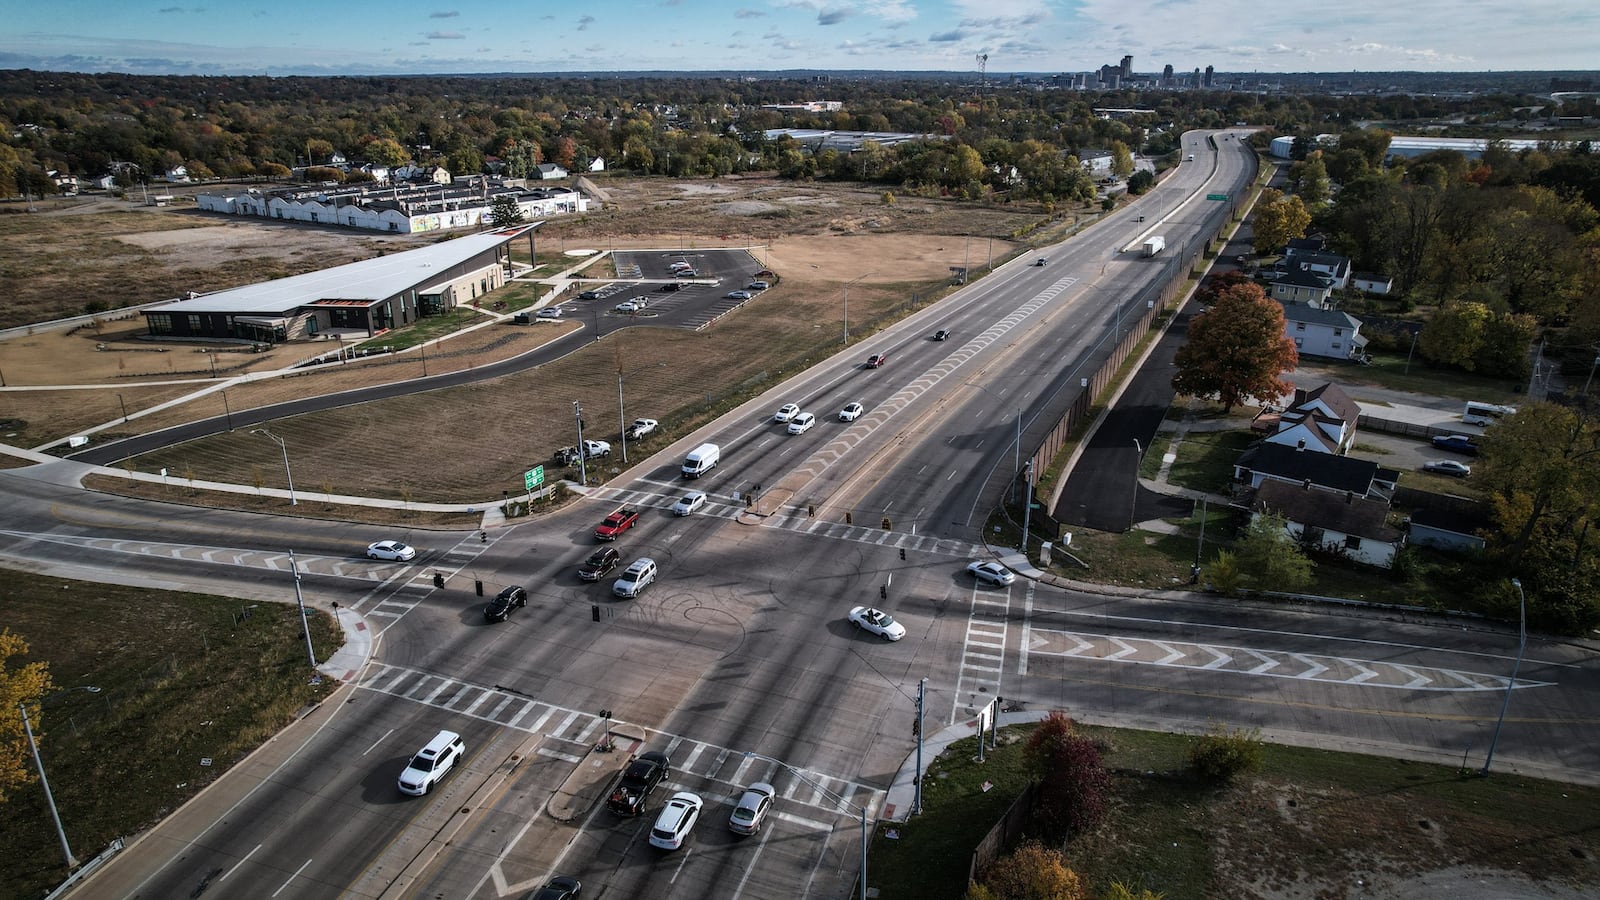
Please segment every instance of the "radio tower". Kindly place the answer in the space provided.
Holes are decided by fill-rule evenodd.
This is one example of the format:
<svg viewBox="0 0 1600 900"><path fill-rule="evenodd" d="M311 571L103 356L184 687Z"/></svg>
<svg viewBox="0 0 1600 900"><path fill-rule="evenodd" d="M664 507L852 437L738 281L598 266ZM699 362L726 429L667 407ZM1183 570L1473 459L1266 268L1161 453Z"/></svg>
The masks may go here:
<svg viewBox="0 0 1600 900"><path fill-rule="evenodd" d="M988 53L976 54L976 59L979 65L980 71L980 94L985 87L986 71L986 65L988 57Z"/></svg>

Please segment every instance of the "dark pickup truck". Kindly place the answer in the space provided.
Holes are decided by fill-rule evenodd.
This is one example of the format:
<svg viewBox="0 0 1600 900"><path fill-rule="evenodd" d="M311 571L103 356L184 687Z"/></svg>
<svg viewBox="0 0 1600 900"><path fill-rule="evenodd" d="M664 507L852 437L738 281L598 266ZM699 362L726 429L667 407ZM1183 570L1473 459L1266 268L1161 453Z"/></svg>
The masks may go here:
<svg viewBox="0 0 1600 900"><path fill-rule="evenodd" d="M630 528L638 521L640 514L639 509L628 507L622 507L610 514L595 530L594 535L598 540L611 541Z"/></svg>
<svg viewBox="0 0 1600 900"><path fill-rule="evenodd" d="M669 759L663 752L651 751L642 754L630 763L624 771L618 784L608 798L607 805L615 813L625 816L636 816L643 812L649 795L670 773Z"/></svg>

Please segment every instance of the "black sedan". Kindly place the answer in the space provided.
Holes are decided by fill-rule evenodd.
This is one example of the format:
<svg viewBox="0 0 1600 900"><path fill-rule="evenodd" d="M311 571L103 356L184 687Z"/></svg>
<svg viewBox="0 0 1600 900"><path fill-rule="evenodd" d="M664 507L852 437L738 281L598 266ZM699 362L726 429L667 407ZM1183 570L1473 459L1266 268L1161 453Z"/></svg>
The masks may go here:
<svg viewBox="0 0 1600 900"><path fill-rule="evenodd" d="M485 619L490 622L496 622L505 621L513 610L525 607L527 600L527 595L525 589L519 586L512 586L506 588L499 593L495 599L485 606L484 611Z"/></svg>
<svg viewBox="0 0 1600 900"><path fill-rule="evenodd" d="M528 900L576 900L580 897L581 885L578 879L567 876L559 876L554 878L543 887L529 896Z"/></svg>

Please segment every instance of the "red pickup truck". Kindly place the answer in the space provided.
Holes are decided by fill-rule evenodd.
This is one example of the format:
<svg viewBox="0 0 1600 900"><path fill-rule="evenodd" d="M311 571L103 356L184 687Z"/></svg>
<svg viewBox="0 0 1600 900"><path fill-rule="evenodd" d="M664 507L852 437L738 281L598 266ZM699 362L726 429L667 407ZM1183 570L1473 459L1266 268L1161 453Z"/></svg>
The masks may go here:
<svg viewBox="0 0 1600 900"><path fill-rule="evenodd" d="M640 514L637 508L623 507L610 514L595 530L594 534L597 539L603 541L611 541L630 528L638 521Z"/></svg>

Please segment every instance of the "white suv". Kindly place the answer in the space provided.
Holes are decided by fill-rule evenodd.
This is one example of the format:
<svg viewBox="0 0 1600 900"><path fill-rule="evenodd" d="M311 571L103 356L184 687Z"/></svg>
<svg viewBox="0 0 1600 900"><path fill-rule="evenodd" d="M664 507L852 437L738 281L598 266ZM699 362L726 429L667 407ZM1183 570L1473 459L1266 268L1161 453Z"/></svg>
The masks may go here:
<svg viewBox="0 0 1600 900"><path fill-rule="evenodd" d="M614 595L627 598L635 598L656 579L657 565L653 559L645 557L634 561L614 583L613 588Z"/></svg>
<svg viewBox="0 0 1600 900"><path fill-rule="evenodd" d="M649 843L658 849L667 850L678 849L694 826L703 807L703 800L692 792L678 792L671 797L659 815L651 831Z"/></svg>
<svg viewBox="0 0 1600 900"><path fill-rule="evenodd" d="M430 742L413 756L405 770L399 775L398 788L404 794L419 796L427 794L438 781L443 778L464 755L465 749L462 739L457 733L442 729Z"/></svg>

